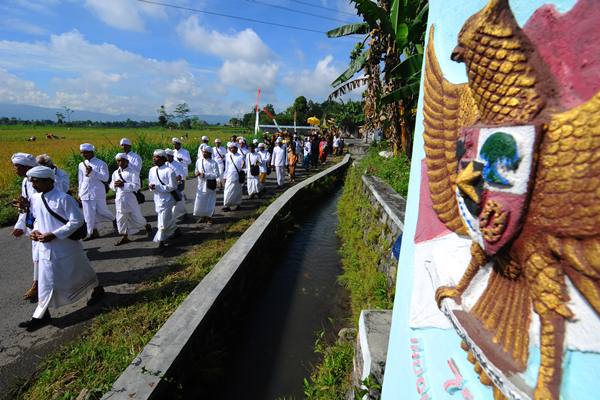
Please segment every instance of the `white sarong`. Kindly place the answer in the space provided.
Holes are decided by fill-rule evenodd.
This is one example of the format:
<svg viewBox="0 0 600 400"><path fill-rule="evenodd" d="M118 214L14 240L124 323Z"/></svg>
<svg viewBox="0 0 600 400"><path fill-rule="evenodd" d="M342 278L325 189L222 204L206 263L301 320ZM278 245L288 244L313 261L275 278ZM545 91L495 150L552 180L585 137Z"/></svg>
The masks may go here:
<svg viewBox="0 0 600 400"><path fill-rule="evenodd" d="M224 200L223 204L225 207L238 206L242 203L242 186L238 179L227 179L225 184L224 193Z"/></svg>

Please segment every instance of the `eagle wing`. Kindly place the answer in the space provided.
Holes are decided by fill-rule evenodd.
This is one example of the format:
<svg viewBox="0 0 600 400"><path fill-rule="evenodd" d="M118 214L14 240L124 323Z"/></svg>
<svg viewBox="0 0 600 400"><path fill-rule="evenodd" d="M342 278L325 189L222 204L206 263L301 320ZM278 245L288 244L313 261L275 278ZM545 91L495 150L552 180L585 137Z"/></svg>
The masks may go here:
<svg viewBox="0 0 600 400"><path fill-rule="evenodd" d="M549 234L551 238L548 245L553 254L562 259L564 271L598 314L600 314L600 126L600 91L585 103L570 110L553 115L550 122L545 130L541 145L535 183L526 224L530 223L538 229Z"/></svg>
<svg viewBox="0 0 600 400"><path fill-rule="evenodd" d="M433 208L441 221L451 230L461 234L466 234L465 226L459 214L458 206L455 195L455 182L457 170L456 142L459 136L461 128L475 123L480 117L471 90L467 84L453 84L444 78L434 48L434 26L430 30L430 34L426 54L423 106L424 114L424 133L425 151L430 192Z"/></svg>

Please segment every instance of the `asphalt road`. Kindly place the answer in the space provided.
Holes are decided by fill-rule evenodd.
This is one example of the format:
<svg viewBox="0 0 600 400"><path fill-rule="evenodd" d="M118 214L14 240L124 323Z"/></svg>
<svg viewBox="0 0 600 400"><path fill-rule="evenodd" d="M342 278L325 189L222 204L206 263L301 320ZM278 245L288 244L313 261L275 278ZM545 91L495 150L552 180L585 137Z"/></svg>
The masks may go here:
<svg viewBox="0 0 600 400"><path fill-rule="evenodd" d="M101 238L84 243L84 248L107 293L99 304L87 308L85 299L56 310L52 310L52 324L30 334L18 327L18 323L29 319L36 305L22 300L23 293L31 286L32 278L31 243L26 237L16 239L11 235L12 227L0 228L0 309L2 313L0 320L0 398L17 382L28 379L33 373L42 357L78 335L94 318L111 307L135 302L135 290L140 283L150 280L169 268L185 250L210 238L212 233L219 232L229 222L245 217L277 193L273 172L267 180L267 192L261 199L248 200L245 194L241 210L225 213L221 211L223 193L219 190L213 226L208 227L204 224L195 224L196 218L190 217L178 224L184 235L171 242L165 251L158 252L157 245L142 234L131 237L135 241L118 247L113 246L119 237L113 233L111 224L107 224L100 232ZM151 193L145 192L147 201L141 207L151 227L156 228L156 217ZM191 217L196 187L196 179L189 179L186 183L186 209ZM297 182L309 176L297 168ZM109 200L109 207L114 213L114 206Z"/></svg>

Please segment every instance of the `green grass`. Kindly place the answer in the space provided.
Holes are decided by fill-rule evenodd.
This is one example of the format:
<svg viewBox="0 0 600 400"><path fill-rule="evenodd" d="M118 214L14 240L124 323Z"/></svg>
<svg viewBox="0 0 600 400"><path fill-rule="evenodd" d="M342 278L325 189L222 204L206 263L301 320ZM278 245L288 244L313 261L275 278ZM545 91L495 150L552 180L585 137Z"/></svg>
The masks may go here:
<svg viewBox="0 0 600 400"><path fill-rule="evenodd" d="M253 222L256 216L262 212L266 205L257 210L254 216L232 223L221 233L215 235L215 239L209 240L193 248L178 259L177 265L170 267L171 271L151 282L142 285L136 293L137 298L133 304L114 309L96 318L80 337L45 358L33 380L17 390L12 397L22 399L74 399L85 389L90 393L91 399L97 399L110 389L112 384L193 289L206 275L242 234Z"/></svg>
<svg viewBox="0 0 600 400"><path fill-rule="evenodd" d="M379 222L379 215L363 192L361 176L365 172L381 177L403 196L407 194L410 164L405 157L383 159L377 153L388 148L386 144L370 147L367 155L359 162L357 167L351 167L346 176L342 195L338 204L338 224L337 233L341 240L340 254L342 258L343 272L339 278L342 285L348 290L351 306L351 319L353 326L357 325L361 310L366 309L392 309L394 296L393 289L388 289L386 275L376 269L379 263L389 255L390 244L385 242L387 226ZM305 380L304 388L306 399L335 400L344 398L351 385L350 376L352 370L353 348L351 343L337 341L328 344L323 341L322 333L315 345L315 351L323 356L323 360L315 366L309 380Z"/></svg>

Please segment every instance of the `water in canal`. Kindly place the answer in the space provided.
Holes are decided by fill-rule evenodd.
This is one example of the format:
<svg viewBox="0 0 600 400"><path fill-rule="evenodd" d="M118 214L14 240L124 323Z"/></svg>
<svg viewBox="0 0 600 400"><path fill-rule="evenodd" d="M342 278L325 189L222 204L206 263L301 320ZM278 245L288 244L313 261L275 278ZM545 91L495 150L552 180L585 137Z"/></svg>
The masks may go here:
<svg viewBox="0 0 600 400"><path fill-rule="evenodd" d="M303 379L309 376L310 366L317 362L318 358L313 351L316 332L327 326L331 326L331 320L340 321L347 315L345 293L336 280L342 269L338 254L339 242L335 232L337 225L336 205L342 190L333 193L326 195L323 202L310 208L295 219L298 227L273 255L275 267L262 295L248 313L245 325L241 327L238 337L244 338L233 350L235 354L226 373L225 387L221 388L222 399L258 399L263 400L303 398Z"/></svg>

